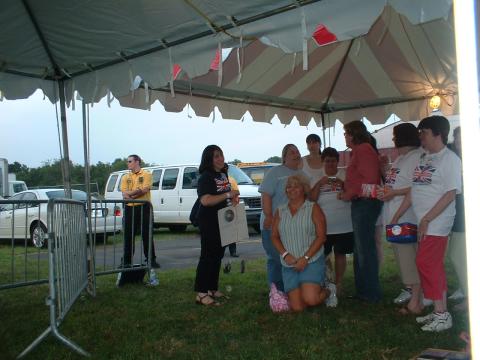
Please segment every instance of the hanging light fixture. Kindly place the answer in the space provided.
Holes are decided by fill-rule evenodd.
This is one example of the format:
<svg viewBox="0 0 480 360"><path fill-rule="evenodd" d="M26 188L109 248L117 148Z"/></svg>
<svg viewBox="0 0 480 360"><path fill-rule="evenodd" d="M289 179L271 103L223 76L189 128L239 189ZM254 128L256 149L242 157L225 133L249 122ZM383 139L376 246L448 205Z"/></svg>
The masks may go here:
<svg viewBox="0 0 480 360"><path fill-rule="evenodd" d="M439 109L441 103L441 99L440 96L436 95L432 97L429 102L429 107L434 111Z"/></svg>

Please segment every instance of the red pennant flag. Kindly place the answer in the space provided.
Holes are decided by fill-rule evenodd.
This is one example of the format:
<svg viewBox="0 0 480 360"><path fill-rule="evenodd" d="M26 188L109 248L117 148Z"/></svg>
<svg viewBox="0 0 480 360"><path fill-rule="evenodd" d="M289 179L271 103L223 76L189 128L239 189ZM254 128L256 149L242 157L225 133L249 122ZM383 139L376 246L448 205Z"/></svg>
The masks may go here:
<svg viewBox="0 0 480 360"><path fill-rule="evenodd" d="M210 65L210 70L212 70L217 71L219 67L220 55L219 51L217 49L215 56Z"/></svg>
<svg viewBox="0 0 480 360"><path fill-rule="evenodd" d="M331 33L323 24L319 24L315 30L312 36L312 37L318 46L320 46L337 41L335 34Z"/></svg>
<svg viewBox="0 0 480 360"><path fill-rule="evenodd" d="M178 64L174 64L173 67L173 79L176 80L178 76L182 70L182 69Z"/></svg>

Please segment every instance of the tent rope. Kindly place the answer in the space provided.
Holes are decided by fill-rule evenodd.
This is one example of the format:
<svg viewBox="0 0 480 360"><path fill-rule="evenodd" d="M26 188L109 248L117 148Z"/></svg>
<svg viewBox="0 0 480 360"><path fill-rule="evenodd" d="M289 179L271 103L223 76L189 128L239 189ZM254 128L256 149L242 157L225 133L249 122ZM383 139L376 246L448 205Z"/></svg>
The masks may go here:
<svg viewBox="0 0 480 360"><path fill-rule="evenodd" d="M308 39L307 35L306 16L303 8L300 8L301 14L301 19L302 39L302 43L303 63L303 69L304 71L308 71Z"/></svg>
<svg viewBox="0 0 480 360"><path fill-rule="evenodd" d="M237 84L240 83L242 76L242 72L244 61L243 39L243 34L241 29L240 31L240 41L239 46L237 49L237 58L238 70L238 74L236 82ZM241 51L241 55L240 53Z"/></svg>
<svg viewBox="0 0 480 360"><path fill-rule="evenodd" d="M184 0L185 3L189 6L203 18L206 20L206 23L209 28L215 33L223 33L233 39L239 40L241 38L240 37L230 33L222 27L217 25L201 10L189 0ZM233 16L228 17L229 21L233 24L233 26L237 27L237 25ZM244 38L247 40L257 40L258 38L253 36L249 36Z"/></svg>
<svg viewBox="0 0 480 360"><path fill-rule="evenodd" d="M64 161L62 161L63 159L63 151L61 139L60 128L59 118L58 111L58 106L56 101L54 104L55 110L57 129L58 143L59 147L60 161L60 166L63 180L65 178ZM57 92L58 90L56 83L53 83L54 91ZM58 93L57 96L58 98Z"/></svg>
<svg viewBox="0 0 480 360"><path fill-rule="evenodd" d="M219 54L218 69L218 77L217 86L220 87L222 86L223 74L223 67L222 44L219 40L218 45L218 50L217 50Z"/></svg>
<svg viewBox="0 0 480 360"><path fill-rule="evenodd" d="M171 49L169 46L168 50L169 58L170 70L171 74L170 81L170 87L171 97L175 97L174 84L173 85L174 79L174 70L172 56Z"/></svg>
<svg viewBox="0 0 480 360"><path fill-rule="evenodd" d="M423 25L424 24L419 24L420 28L426 39L431 49L435 55L435 59L440 59L440 57L430 38L427 34ZM451 78L451 74L456 71L454 66L452 70L453 71L447 71L442 61L438 60L439 64L443 71L445 75L445 80L447 80Z"/></svg>

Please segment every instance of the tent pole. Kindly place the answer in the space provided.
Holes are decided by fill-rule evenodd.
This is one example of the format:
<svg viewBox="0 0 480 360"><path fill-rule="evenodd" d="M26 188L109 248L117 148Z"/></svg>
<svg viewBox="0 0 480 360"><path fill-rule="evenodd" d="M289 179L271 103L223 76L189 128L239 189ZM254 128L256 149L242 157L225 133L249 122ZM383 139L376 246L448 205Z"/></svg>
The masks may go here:
<svg viewBox="0 0 480 360"><path fill-rule="evenodd" d="M82 109L83 131L84 162L84 172L85 190L87 194L87 214L92 214L92 202L90 182L90 152L89 139L89 116L87 120L87 112L88 110L87 105L83 99L82 102ZM87 226L89 246L90 251L88 265L89 263L89 268L88 285L87 290L92 296L96 296L96 292L95 261L95 245L93 241L92 221L91 216L87 216ZM103 208L102 203L99 208Z"/></svg>
<svg viewBox="0 0 480 360"><path fill-rule="evenodd" d="M65 194L67 198L72 198L71 180L70 173L70 161L69 157L68 136L67 126L66 109L64 82L63 80L59 80L58 82L60 106L61 118L62 139L63 151L63 157L62 162L64 171L63 172L63 179L65 190Z"/></svg>

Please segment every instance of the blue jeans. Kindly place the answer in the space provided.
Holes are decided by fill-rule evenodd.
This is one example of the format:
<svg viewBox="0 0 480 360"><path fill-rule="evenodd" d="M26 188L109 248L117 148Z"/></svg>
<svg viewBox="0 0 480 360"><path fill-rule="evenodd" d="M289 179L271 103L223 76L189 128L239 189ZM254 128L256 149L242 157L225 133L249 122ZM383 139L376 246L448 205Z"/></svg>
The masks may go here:
<svg viewBox="0 0 480 360"><path fill-rule="evenodd" d="M267 270L268 284L270 289L271 284L274 282L278 290L284 291L284 287L282 275L282 265L280 261L280 255L276 249L273 245L271 239L271 230L267 230L263 229L261 233L262 233L262 244L267 256Z"/></svg>
<svg viewBox="0 0 480 360"><path fill-rule="evenodd" d="M356 295L360 298L370 302L376 302L380 301L382 296L380 287L379 276L379 266L378 262L375 238L375 225L382 207L382 202L376 199L357 199L351 201L351 213L354 236L354 274L356 291Z"/></svg>

